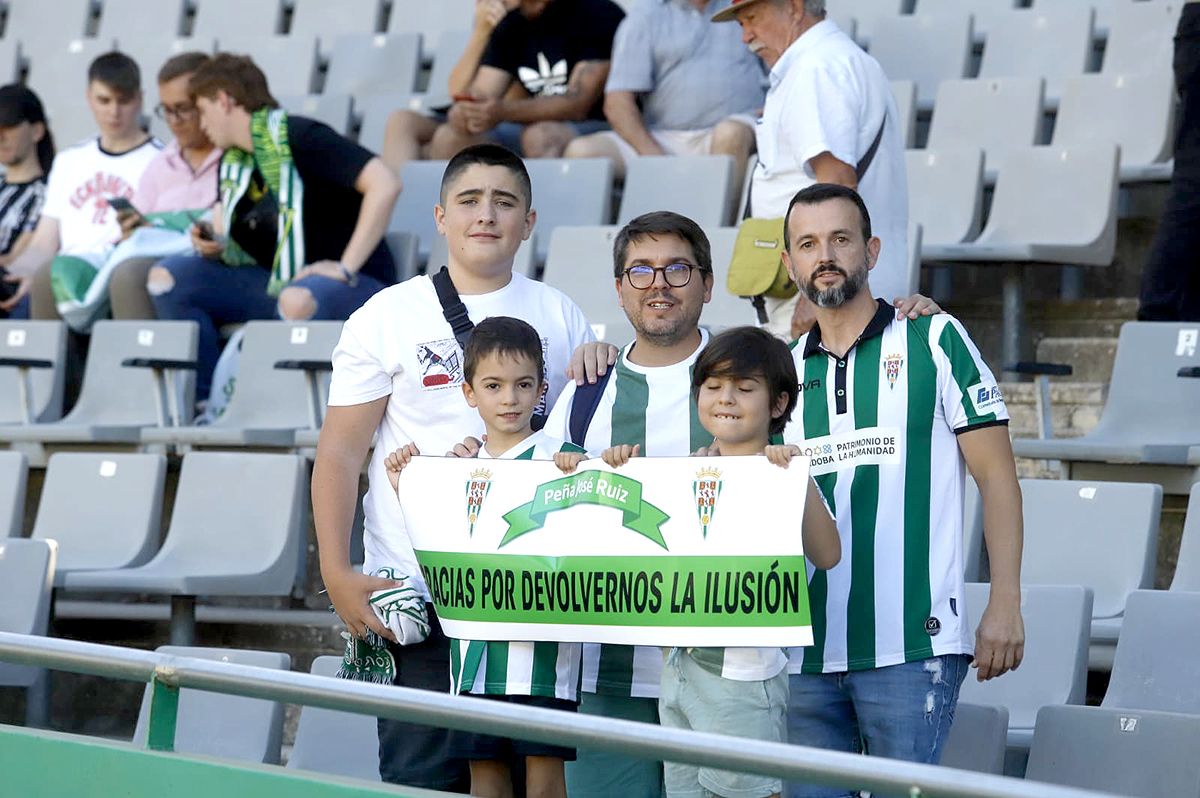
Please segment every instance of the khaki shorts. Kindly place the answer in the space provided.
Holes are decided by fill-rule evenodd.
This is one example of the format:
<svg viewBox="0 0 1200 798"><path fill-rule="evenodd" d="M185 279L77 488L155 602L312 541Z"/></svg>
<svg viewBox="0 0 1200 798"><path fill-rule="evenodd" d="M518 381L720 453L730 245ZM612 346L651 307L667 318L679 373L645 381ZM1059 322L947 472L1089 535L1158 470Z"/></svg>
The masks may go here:
<svg viewBox="0 0 1200 798"><path fill-rule="evenodd" d="M651 130L651 134L668 155L678 156L708 155L710 152L713 128L694 130ZM626 163L630 160L639 157L633 147L614 131L606 131L595 135L605 137L615 145L621 157ZM753 134L756 124L755 119L748 115L732 115L723 121L734 121L745 125Z"/></svg>

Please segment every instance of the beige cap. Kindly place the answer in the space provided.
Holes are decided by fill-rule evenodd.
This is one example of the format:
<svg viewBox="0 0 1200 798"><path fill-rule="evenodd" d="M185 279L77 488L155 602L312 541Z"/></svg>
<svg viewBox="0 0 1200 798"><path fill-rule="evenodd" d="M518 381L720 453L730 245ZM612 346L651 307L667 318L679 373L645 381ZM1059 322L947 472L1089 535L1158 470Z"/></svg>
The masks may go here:
<svg viewBox="0 0 1200 798"><path fill-rule="evenodd" d="M712 22L726 22L735 20L737 12L745 7L761 2L763 0L732 0L731 5L717 12L712 18Z"/></svg>

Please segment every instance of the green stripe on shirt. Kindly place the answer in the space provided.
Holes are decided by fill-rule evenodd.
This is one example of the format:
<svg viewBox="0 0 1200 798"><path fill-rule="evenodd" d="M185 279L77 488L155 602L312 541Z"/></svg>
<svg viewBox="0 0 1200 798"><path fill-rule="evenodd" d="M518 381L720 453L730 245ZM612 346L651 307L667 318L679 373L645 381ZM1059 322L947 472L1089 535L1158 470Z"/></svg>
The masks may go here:
<svg viewBox="0 0 1200 798"><path fill-rule="evenodd" d="M859 667L874 667L876 652L875 579L875 544L880 484L879 465L862 465L855 468L850 491L851 517L851 579L846 616L855 622L847 624L847 662ZM857 345L854 363L854 414L856 430L878 426L878 413L882 336L873 336Z"/></svg>
<svg viewBox="0 0 1200 798"><path fill-rule="evenodd" d="M906 662L933 656L931 639L925 631L925 624L930 614L932 602L929 569L930 537L930 503L932 430L937 400L937 372L928 343L930 316L909 322L907 356L909 368L904 499L904 553L903 558L904 592L903 618Z"/></svg>

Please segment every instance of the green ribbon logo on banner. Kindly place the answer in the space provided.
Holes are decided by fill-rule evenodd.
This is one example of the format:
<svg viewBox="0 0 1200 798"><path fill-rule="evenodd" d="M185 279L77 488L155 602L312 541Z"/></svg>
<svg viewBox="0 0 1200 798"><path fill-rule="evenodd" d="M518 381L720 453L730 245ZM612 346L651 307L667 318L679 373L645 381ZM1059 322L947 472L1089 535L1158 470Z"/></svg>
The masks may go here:
<svg viewBox="0 0 1200 798"><path fill-rule="evenodd" d="M663 548L668 549L659 527L670 517L656 506L642 500L642 484L636 480L621 475L597 471L586 471L538 485L533 500L510 511L502 517L510 525L498 548L503 547L517 538L543 527L547 514L579 505L590 504L620 509L623 514L622 525L647 538Z"/></svg>

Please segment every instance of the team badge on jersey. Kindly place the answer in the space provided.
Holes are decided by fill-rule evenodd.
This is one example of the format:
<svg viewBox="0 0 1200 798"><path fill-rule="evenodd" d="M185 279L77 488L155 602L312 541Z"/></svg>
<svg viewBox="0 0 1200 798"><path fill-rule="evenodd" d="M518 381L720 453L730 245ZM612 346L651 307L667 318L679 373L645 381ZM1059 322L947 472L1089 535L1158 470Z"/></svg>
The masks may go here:
<svg viewBox="0 0 1200 798"><path fill-rule="evenodd" d="M889 385L889 390L894 389L894 386L899 377L900 372L903 365L903 357L898 354L893 354L886 357L884 361L884 368L886 377Z"/></svg>
<svg viewBox="0 0 1200 798"><path fill-rule="evenodd" d="M466 486L466 493L468 528L468 534L473 536L473 530L479 516L482 505L490 489L492 473L485 469L479 469L470 473Z"/></svg>
<svg viewBox="0 0 1200 798"><path fill-rule="evenodd" d="M699 471L693 484L693 488L699 519L704 537L707 536L708 528L712 521L715 511L722 484L721 472L714 468L704 468Z"/></svg>
<svg viewBox="0 0 1200 798"><path fill-rule="evenodd" d="M417 344L417 359L422 387L430 391L459 385L463 382L462 359L457 340L451 338Z"/></svg>

